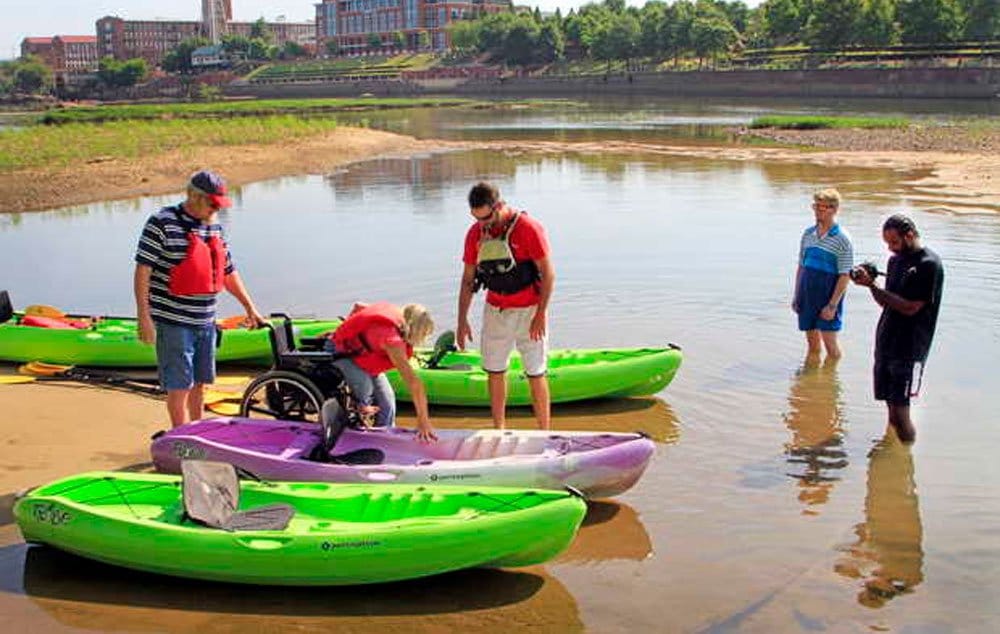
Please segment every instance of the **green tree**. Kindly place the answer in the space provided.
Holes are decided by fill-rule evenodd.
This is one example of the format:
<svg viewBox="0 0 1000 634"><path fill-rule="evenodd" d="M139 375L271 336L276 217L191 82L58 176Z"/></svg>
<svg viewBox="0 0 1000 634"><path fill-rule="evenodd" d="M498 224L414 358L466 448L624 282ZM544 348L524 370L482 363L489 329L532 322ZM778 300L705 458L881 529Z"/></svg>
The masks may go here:
<svg viewBox="0 0 1000 634"><path fill-rule="evenodd" d="M639 50L641 54L652 57L660 54L666 50L663 34L667 26L667 6L664 2L657 0L650 0L641 8L639 17L640 27Z"/></svg>
<svg viewBox="0 0 1000 634"><path fill-rule="evenodd" d="M774 45L783 45L801 40L803 28L808 18L808 13L803 4L803 0L767 0L761 7L764 18L766 32Z"/></svg>
<svg viewBox="0 0 1000 634"><path fill-rule="evenodd" d="M899 38L899 28L895 21L896 7L896 0L865 0L858 29L858 43L873 46L898 44Z"/></svg>
<svg viewBox="0 0 1000 634"><path fill-rule="evenodd" d="M419 50L425 50L429 49L431 45L429 32L422 30L418 32L417 41Z"/></svg>
<svg viewBox="0 0 1000 634"><path fill-rule="evenodd" d="M554 19L544 21L539 34L537 47L538 61L548 63L564 58L565 43L563 32L558 20Z"/></svg>
<svg viewBox="0 0 1000 634"><path fill-rule="evenodd" d="M369 33L367 39L367 44L369 49L378 49L382 47L382 41L380 35L376 33Z"/></svg>
<svg viewBox="0 0 1000 634"><path fill-rule="evenodd" d="M302 45L296 42L290 40L286 41L281 51L281 55L286 58L299 58L307 56L307 49Z"/></svg>
<svg viewBox="0 0 1000 634"><path fill-rule="evenodd" d="M824 48L838 48L858 42L859 28L863 13L863 0L814 0L811 14L806 24L806 42L812 46Z"/></svg>
<svg viewBox="0 0 1000 634"><path fill-rule="evenodd" d="M392 35L393 42L393 46L398 50L402 50L406 48L406 37L402 31L395 31Z"/></svg>
<svg viewBox="0 0 1000 634"><path fill-rule="evenodd" d="M448 29L453 49L460 54L468 54L477 50L480 42L480 21L470 21L462 20L449 24Z"/></svg>
<svg viewBox="0 0 1000 634"><path fill-rule="evenodd" d="M692 44L699 61L699 69L705 57L711 57L714 67L720 54L728 51L733 45L739 41L739 35L731 23L723 16L716 15L707 17L697 17L692 24L691 33Z"/></svg>
<svg viewBox="0 0 1000 634"><path fill-rule="evenodd" d="M325 42L325 46L327 51L329 55L334 56L338 56L340 53L340 46L336 39L330 39Z"/></svg>
<svg viewBox="0 0 1000 634"><path fill-rule="evenodd" d="M197 48L204 46L210 45L210 41L202 37L193 37L182 41L173 49L166 54L161 64L163 69L172 72L192 72L191 56L192 52Z"/></svg>
<svg viewBox="0 0 1000 634"><path fill-rule="evenodd" d="M1000 0L963 0L962 7L966 17L966 25L964 33L964 38L972 40L1000 40Z"/></svg>
<svg viewBox="0 0 1000 634"><path fill-rule="evenodd" d="M25 93L35 93L46 92L52 88L52 70L41 61L38 57L29 55L15 61L10 83L14 90Z"/></svg>
<svg viewBox="0 0 1000 634"><path fill-rule="evenodd" d="M250 39L260 39L271 44L273 41L273 34L262 16L251 24L250 35Z"/></svg>
<svg viewBox="0 0 1000 634"><path fill-rule="evenodd" d="M964 19L961 7L957 0L900 0L896 11L900 22L902 41L906 43L936 43L957 41L963 33Z"/></svg>

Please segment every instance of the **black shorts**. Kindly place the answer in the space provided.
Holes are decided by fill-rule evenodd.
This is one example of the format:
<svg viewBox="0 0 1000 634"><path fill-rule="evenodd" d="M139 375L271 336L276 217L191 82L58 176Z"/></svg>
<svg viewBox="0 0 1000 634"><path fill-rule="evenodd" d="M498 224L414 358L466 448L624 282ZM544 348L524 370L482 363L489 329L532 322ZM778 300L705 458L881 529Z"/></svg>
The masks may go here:
<svg viewBox="0 0 1000 634"><path fill-rule="evenodd" d="M874 396L876 400L881 400L892 405L909 406L911 397L918 396L922 383L923 363L919 361L887 359L876 359L874 366Z"/></svg>

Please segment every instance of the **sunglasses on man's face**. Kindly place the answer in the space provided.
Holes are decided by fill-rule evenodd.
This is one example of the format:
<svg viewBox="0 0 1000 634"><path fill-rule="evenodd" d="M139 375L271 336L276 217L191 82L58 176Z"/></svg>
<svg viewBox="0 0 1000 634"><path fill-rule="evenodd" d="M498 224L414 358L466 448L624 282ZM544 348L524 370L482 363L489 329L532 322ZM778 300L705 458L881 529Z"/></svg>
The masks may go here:
<svg viewBox="0 0 1000 634"><path fill-rule="evenodd" d="M476 220L481 222L489 220L493 217L495 209L491 207L486 213L482 214L477 214L474 210L470 210L470 213Z"/></svg>

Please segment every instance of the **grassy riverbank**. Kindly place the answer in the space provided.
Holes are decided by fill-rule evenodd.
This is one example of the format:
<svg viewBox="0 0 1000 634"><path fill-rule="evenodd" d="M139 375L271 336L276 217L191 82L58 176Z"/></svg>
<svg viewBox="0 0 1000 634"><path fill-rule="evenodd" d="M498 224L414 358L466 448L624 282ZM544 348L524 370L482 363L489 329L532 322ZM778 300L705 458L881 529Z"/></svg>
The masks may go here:
<svg viewBox="0 0 1000 634"><path fill-rule="evenodd" d="M141 104L86 106L50 110L40 115L37 122L47 124L93 123L128 120L187 119L254 117L281 115L304 115L330 112L428 107L453 107L475 105L475 100L460 98L363 98L298 99L284 99L155 104Z"/></svg>
<svg viewBox="0 0 1000 634"><path fill-rule="evenodd" d="M904 128L910 125L910 120L900 117L851 117L796 115L778 115L754 118L748 127L754 129L769 128L799 130L834 129L893 129Z"/></svg>
<svg viewBox="0 0 1000 634"><path fill-rule="evenodd" d="M0 134L0 171L13 171L32 168L63 168L117 159L147 158L172 151L197 153L207 147L274 144L313 137L334 130L338 125L336 120L329 118L306 118L287 115L248 118L197 120L188 119L113 121L100 124L88 123L73 123L57 126L30 126Z"/></svg>

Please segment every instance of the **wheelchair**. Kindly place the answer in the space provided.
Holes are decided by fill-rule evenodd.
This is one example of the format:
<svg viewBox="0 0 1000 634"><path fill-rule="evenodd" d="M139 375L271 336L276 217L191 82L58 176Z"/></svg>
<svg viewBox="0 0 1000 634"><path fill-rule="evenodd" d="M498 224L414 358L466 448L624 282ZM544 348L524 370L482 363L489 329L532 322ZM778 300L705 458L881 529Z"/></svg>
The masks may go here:
<svg viewBox="0 0 1000 634"><path fill-rule="evenodd" d="M283 313L271 313L270 318L279 323L267 323L273 360L271 369L255 378L245 389L240 405L240 417L320 423L325 403L333 399L337 405L327 404L327 415L331 415L330 409L338 406L341 411L336 413L347 418L350 424L358 424L356 409L347 384L342 374L332 363L341 356L324 349L326 337L302 338L300 347L296 345L291 317Z"/></svg>

